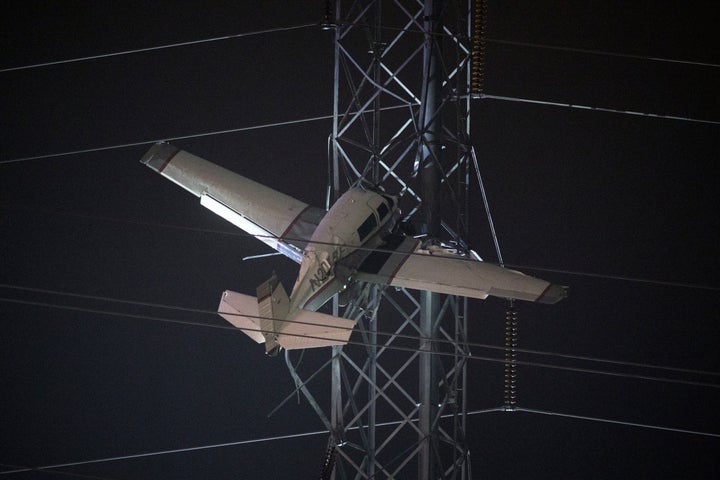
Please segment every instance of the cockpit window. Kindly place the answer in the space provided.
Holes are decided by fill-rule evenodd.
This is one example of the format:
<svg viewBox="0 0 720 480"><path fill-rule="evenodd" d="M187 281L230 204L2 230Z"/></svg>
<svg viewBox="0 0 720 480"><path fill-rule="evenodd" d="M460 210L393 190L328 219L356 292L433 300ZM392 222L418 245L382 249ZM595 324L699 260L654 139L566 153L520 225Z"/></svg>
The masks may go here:
<svg viewBox="0 0 720 480"><path fill-rule="evenodd" d="M360 226L357 231L361 242L377 227L377 221L374 214L371 214Z"/></svg>
<svg viewBox="0 0 720 480"><path fill-rule="evenodd" d="M394 206L395 202L393 197L389 195L382 195L387 201L391 210Z"/></svg>
<svg viewBox="0 0 720 480"><path fill-rule="evenodd" d="M378 215L381 221L386 217L389 212L389 210L386 204L385 203L381 203L378 207L377 209Z"/></svg>

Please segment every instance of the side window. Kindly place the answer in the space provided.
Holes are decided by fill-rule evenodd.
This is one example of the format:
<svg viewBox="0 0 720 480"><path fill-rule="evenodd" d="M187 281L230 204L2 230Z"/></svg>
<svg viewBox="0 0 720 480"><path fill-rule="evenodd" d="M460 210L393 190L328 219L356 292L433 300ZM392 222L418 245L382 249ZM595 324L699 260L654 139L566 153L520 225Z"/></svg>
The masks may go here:
<svg viewBox="0 0 720 480"><path fill-rule="evenodd" d="M371 214L360 226L357 231L361 242L377 227L377 222L374 214Z"/></svg>

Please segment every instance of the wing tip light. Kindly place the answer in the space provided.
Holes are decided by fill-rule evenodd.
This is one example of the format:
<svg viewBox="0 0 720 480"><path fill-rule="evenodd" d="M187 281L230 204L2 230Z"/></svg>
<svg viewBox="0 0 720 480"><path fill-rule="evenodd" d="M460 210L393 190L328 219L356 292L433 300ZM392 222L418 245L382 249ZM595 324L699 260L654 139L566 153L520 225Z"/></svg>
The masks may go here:
<svg viewBox="0 0 720 480"><path fill-rule="evenodd" d="M536 301L539 303L548 304L554 304L562 300L568 296L568 287L554 284L550 284L543 292Z"/></svg>
<svg viewBox="0 0 720 480"><path fill-rule="evenodd" d="M140 161L141 163L146 165L160 174L170 161L180 150L167 142L157 142L144 154Z"/></svg>

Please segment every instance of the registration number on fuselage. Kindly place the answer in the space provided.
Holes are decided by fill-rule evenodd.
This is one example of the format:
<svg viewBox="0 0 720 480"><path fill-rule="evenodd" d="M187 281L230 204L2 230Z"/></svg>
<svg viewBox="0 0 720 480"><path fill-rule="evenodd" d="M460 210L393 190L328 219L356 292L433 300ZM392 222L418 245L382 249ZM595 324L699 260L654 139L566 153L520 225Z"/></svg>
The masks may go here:
<svg viewBox="0 0 720 480"><path fill-rule="evenodd" d="M329 278L333 276L333 270L336 263L344 256L345 248L343 247L338 247L331 252L327 259L323 259L310 279L310 283L313 293L324 284L326 283Z"/></svg>

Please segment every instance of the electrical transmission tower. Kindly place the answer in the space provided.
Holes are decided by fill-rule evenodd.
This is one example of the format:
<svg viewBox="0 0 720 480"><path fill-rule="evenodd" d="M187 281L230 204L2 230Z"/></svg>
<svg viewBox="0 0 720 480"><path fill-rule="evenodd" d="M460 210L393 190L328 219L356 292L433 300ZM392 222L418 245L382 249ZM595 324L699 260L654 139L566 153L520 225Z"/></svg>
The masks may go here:
<svg viewBox="0 0 720 480"><path fill-rule="evenodd" d="M435 0L347 1L327 1L323 27L334 34L335 60L334 83L334 119L330 145L328 200L353 185L378 188L392 194L401 193L404 227L424 236L429 248L448 248L468 254L463 238L467 235L467 211L472 150L469 142L470 100L482 85L481 56L482 5L473 12L470 2L450 2ZM332 373L330 411L325 412L287 355L288 364L296 383L330 431L327 456L321 479L375 478L470 479L469 452L465 441L466 423L467 300L459 297L361 284L334 302L334 311L354 320L363 345L334 346L331 360L324 366Z"/></svg>

